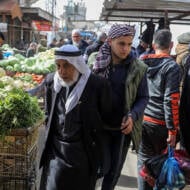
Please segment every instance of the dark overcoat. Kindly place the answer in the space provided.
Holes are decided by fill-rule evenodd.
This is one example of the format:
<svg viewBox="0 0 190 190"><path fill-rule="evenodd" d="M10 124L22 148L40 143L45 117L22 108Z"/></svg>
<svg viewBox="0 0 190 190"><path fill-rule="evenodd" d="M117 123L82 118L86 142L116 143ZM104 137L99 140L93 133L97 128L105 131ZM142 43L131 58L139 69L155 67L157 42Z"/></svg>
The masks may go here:
<svg viewBox="0 0 190 190"><path fill-rule="evenodd" d="M179 115L180 129L182 145L186 148L187 151L190 155L190 55L189 58L186 60L188 61L185 66L184 73L184 78L183 85L180 102Z"/></svg>
<svg viewBox="0 0 190 190"><path fill-rule="evenodd" d="M89 172L95 183L97 172L101 165L108 167L109 158L105 158L106 152L106 132L103 128L104 124L108 121L111 108L112 104L111 95L111 89L109 84L107 80L91 73L81 96L78 103L71 111L66 114L65 119L65 126L70 127L77 126L76 114L80 116L80 123L77 124L81 125L82 141L84 144L85 150L87 154L89 166ZM46 129L45 142L40 162L40 167L43 166L46 161L49 149L49 145L51 144L52 129L53 131L52 121L54 110L55 104L57 100L58 93L55 92L54 87L54 82L53 80L54 74L51 74L46 77L45 81L46 101L45 109L46 113ZM103 161L107 162L107 166L103 165ZM75 179L71 179L71 182L74 183ZM109 168L105 168L106 171ZM72 157L72 152L70 154Z"/></svg>

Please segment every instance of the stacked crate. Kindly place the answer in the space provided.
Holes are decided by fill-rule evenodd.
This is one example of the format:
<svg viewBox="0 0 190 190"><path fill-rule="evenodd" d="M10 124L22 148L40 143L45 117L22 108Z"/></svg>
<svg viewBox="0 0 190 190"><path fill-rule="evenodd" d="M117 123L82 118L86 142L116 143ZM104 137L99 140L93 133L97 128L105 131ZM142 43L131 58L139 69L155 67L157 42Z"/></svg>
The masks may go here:
<svg viewBox="0 0 190 190"><path fill-rule="evenodd" d="M31 190L35 189L36 166L37 148L38 133L38 129L41 124L39 122L38 124L32 127L26 129L22 128L12 130L9 136L5 136L0 139L0 189L3 190Z"/></svg>

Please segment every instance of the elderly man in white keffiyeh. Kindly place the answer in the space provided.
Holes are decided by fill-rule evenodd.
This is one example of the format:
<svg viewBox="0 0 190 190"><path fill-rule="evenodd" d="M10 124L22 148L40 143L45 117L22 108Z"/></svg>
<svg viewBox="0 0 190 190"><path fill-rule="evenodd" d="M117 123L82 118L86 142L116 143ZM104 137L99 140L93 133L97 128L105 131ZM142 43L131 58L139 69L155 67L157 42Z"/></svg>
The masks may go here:
<svg viewBox="0 0 190 190"><path fill-rule="evenodd" d="M47 76L44 82L46 95L45 94L46 126L46 139L40 162L40 167L43 167L42 175L41 179L40 190L94 190L98 171L102 163L103 156L102 145L104 139L103 134L103 124L108 121L112 101L111 96L111 89L109 84L105 79L91 73L82 56L81 53L77 47L73 45L64 45L55 51L55 62L57 67L57 71Z"/></svg>
<svg viewBox="0 0 190 190"><path fill-rule="evenodd" d="M113 190L116 185L122 169L127 153L130 144L132 139L134 149L138 151L139 144L141 137L141 127L143 115L144 110L148 101L148 93L146 77L146 70L147 66L141 61L136 58L132 45L133 40L135 33L134 27L129 25L123 24L113 24L109 31L107 39L103 46L100 49L94 60L93 67L93 72L104 77L110 82L112 89L113 102L112 115L110 119L108 130L110 129L110 142L108 147L110 154L107 158L111 158L110 163L110 167L106 173L104 173L104 177L102 186L102 190Z"/></svg>

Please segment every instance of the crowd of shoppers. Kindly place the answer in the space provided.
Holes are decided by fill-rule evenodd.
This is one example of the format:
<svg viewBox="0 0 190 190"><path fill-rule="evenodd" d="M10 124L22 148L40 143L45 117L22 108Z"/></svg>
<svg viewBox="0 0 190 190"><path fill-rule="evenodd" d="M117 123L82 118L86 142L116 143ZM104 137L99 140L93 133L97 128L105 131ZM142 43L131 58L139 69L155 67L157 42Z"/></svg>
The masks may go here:
<svg viewBox="0 0 190 190"><path fill-rule="evenodd" d="M78 189L89 190L94 190L98 178L102 178L101 190L114 190L120 176L130 145L136 150L138 161L137 165L138 171L138 190L145 190L154 189L139 174L146 160L161 154L166 150L168 144L175 148L178 142L190 154L189 140L190 136L190 114L189 110L190 104L189 98L190 94L190 32L179 35L176 49L176 57L171 56L171 51L173 47L172 36L169 29L158 29L149 41L142 36L138 48L132 47L135 31L134 27L126 24L113 24L107 33L102 32L97 35L97 40L91 45L82 39L81 30L75 28L71 34L71 41L66 43L63 38L58 41L55 37L48 46L46 40L44 48L55 48L55 57L56 71L46 76L42 86L45 90L46 138L40 161L40 166L42 170L40 190L74 190ZM30 57L39 52L39 47L35 42L31 42L25 57ZM4 37L0 32L0 45L3 45ZM150 52L146 47L142 46L147 41ZM155 25L151 25L151 33Z"/></svg>
<svg viewBox="0 0 190 190"><path fill-rule="evenodd" d="M102 42L98 41L99 39L90 46L83 42L80 31L75 29L72 33L72 45L64 45L55 51L55 60L57 68L56 72L47 76L44 83L46 91L46 139L40 164L43 168L40 190L48 190L52 189L59 190L76 190L74 189L94 190L97 179L102 178L101 190L114 190L119 178L131 143L136 151L138 159L137 167L139 172L145 161L150 158L162 154L168 144L175 148L178 141L177 137L180 136L180 143L190 154L189 137L190 139L188 126L190 123L190 117L188 109L190 105L189 96L190 91L189 74L190 59L188 46L190 38L182 45L186 48L181 57L179 51L176 47L176 60L170 55L173 45L171 33L169 29L160 29L154 33L152 45L153 51L143 54L140 57L132 46L132 44L135 33L134 27L126 24L113 24ZM143 190L154 189L138 173L138 189ZM183 38L187 39L190 35L186 33L178 38L179 44L183 42ZM88 64L93 66L90 69Z"/></svg>

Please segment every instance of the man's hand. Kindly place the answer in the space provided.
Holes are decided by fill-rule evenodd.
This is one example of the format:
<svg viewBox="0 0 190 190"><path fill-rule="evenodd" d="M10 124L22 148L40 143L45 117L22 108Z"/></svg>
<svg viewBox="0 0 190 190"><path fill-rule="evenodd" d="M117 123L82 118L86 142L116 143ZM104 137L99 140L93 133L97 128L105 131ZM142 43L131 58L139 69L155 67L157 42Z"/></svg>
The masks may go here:
<svg viewBox="0 0 190 190"><path fill-rule="evenodd" d="M121 126L121 130L122 132L123 133L127 135L128 134L132 131L133 125L133 121L131 116L128 117L128 119L125 115L122 120Z"/></svg>
<svg viewBox="0 0 190 190"><path fill-rule="evenodd" d="M176 135L168 135L167 142L171 147L175 147L176 145Z"/></svg>

